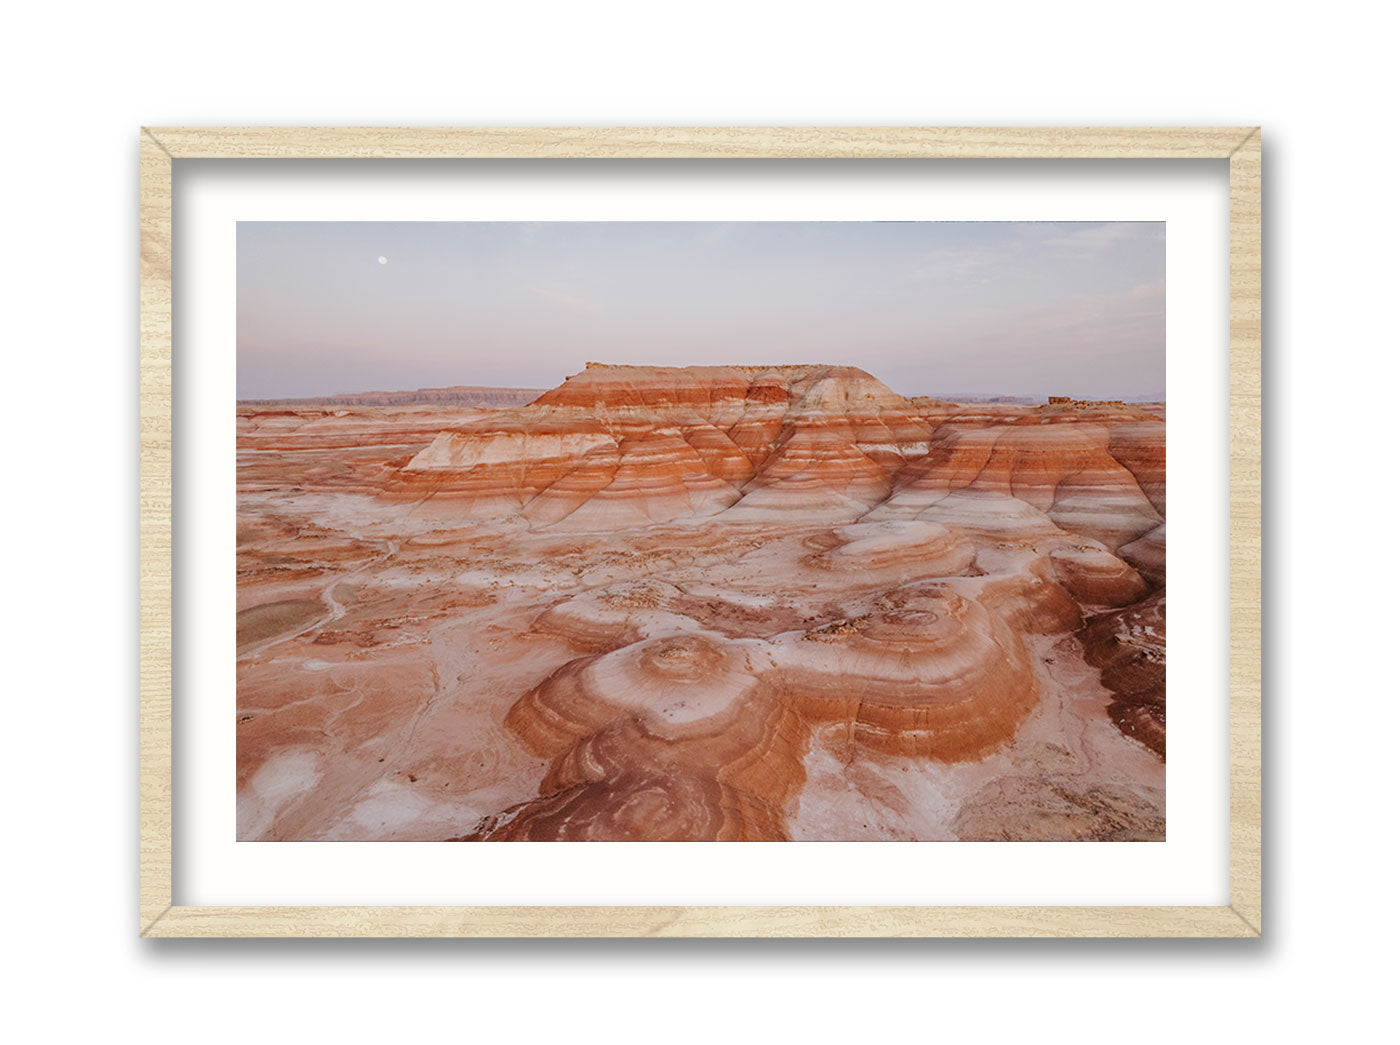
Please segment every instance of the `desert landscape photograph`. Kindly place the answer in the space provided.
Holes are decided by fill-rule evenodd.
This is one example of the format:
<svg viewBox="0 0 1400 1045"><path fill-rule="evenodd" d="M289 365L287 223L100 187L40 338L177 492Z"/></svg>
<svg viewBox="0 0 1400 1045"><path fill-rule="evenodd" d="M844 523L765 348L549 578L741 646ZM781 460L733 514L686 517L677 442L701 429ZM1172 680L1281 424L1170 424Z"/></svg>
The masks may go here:
<svg viewBox="0 0 1400 1045"><path fill-rule="evenodd" d="M1166 839L1166 229L1156 222L239 222L238 235L236 774L239 841L993 841L1160 842Z"/></svg>

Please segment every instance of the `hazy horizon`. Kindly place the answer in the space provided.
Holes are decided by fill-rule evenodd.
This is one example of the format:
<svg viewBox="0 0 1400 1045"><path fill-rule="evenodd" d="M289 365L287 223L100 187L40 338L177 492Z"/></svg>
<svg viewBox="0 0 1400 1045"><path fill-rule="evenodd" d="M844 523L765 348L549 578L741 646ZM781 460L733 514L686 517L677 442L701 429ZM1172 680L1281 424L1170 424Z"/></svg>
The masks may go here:
<svg viewBox="0 0 1400 1045"><path fill-rule="evenodd" d="M238 227L238 399L279 399L467 385L524 388L552 388L590 362L660 366L825 363L859 366L904 395L966 394L1107 399L1165 398L1165 234L1161 222L548 222L239 222Z"/></svg>

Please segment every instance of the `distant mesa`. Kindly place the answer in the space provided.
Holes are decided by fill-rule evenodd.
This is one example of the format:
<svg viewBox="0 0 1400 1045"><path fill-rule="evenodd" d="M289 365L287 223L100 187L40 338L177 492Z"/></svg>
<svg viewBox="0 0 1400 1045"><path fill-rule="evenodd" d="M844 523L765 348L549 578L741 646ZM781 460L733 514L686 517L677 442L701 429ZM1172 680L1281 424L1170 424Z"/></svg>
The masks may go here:
<svg viewBox="0 0 1400 1045"><path fill-rule="evenodd" d="M360 393L346 393L317 397L239 400L239 405L254 406L398 406L423 405L462 406L480 408L501 408L529 404L546 390L525 388L470 386L451 386L440 388L426 388L409 391L372 391Z"/></svg>
<svg viewBox="0 0 1400 1045"><path fill-rule="evenodd" d="M1111 407L1122 408L1127 404L1122 400L1079 400L1071 397L1057 396L1049 396L1047 405L1056 406L1068 406L1079 410L1103 407Z"/></svg>

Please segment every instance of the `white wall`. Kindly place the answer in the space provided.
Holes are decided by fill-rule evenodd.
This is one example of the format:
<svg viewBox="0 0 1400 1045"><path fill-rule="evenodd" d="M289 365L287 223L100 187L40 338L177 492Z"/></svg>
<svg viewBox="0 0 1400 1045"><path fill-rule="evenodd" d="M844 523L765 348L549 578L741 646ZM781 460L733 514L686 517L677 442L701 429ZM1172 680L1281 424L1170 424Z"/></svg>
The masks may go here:
<svg viewBox="0 0 1400 1045"><path fill-rule="evenodd" d="M5 423L4 720L9 958L7 1021L36 1020L46 1041L140 1032L154 1039L277 1040L306 1035L406 1042L433 1036L609 1036L742 1037L750 1022L797 1034L872 1040L900 1031L919 1038L1218 1040L1227 1032L1346 1034L1376 1019L1392 979L1394 779L1385 772L1396 733L1391 538L1379 495L1390 494L1394 465L1384 423L1397 395L1394 329L1376 315L1394 294L1393 138L1380 93L1391 90L1389 41L1366 4L1337 3L1287 14L1277 5L1221 3L1038 5L655 3L298 5L250 0L239 4L20 6L6 14L4 279ZM135 937L136 143L140 124L416 123L1263 124L1267 200L1268 590L1268 936L1263 942L681 943L578 944L143 942Z"/></svg>

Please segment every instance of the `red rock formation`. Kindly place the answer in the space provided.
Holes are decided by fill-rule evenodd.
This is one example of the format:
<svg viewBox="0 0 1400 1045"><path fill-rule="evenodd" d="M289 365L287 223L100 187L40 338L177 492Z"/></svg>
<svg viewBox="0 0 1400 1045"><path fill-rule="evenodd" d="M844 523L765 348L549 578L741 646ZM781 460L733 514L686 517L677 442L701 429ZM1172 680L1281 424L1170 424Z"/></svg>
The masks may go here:
<svg viewBox="0 0 1400 1045"><path fill-rule="evenodd" d="M1166 601L1164 593L1157 593L1135 605L1097 618L1080 633L1088 663L1100 669L1103 684L1115 694L1108 712L1121 730L1165 758L1166 744Z"/></svg>
<svg viewBox="0 0 1400 1045"><path fill-rule="evenodd" d="M793 512L853 520L884 498L904 461L925 451L931 429L904 399L861 370L839 367L699 367L679 369L592 366L522 409L506 411L442 434L401 471L400 497L454 497L468 517L504 516L523 509L534 525L582 530L603 529L623 523L713 516L733 507L733 521L762 520Z"/></svg>
<svg viewBox="0 0 1400 1045"><path fill-rule="evenodd" d="M1166 582L1166 529L1165 524L1150 531L1132 542L1121 547L1119 553L1123 560L1138 570L1141 575L1156 586L1164 586Z"/></svg>
<svg viewBox="0 0 1400 1045"><path fill-rule="evenodd" d="M524 406L478 411L448 401L239 408L238 681L239 838L276 839L772 840L790 838L1160 838L1165 734L1165 411L1115 403L1049 405L902 398L862 370L837 366L660 368L593 365Z"/></svg>
<svg viewBox="0 0 1400 1045"><path fill-rule="evenodd" d="M1040 694L1023 645L1003 623L979 605L947 590L932 589L899 609L873 613L827 625L776 643L773 658L784 697L808 721L844 724L850 739L882 752L955 761L977 758L1009 741Z"/></svg>
<svg viewBox="0 0 1400 1045"><path fill-rule="evenodd" d="M1146 593L1147 587L1141 576L1122 560L1109 553L1100 545L1078 542L1072 544L1060 544L1049 549L1049 557L1056 577L1069 593L1083 605L1121 606L1137 600Z"/></svg>
<svg viewBox="0 0 1400 1045"><path fill-rule="evenodd" d="M976 559L976 550L970 542L937 523L922 521L888 521L841 526L809 540L808 544L821 550L806 561L818 568L844 574L859 574L865 578L904 581L918 575L953 576L965 572Z"/></svg>
<svg viewBox="0 0 1400 1045"><path fill-rule="evenodd" d="M517 807L479 828L478 837L489 839L587 838L597 840L777 840L785 838L783 810L802 782L801 760L808 740L798 720L758 675L757 644L733 642L717 634L697 632L634 643L604 655L580 658L559 669L512 707L505 722L533 752L554 759L540 786L541 798Z"/></svg>
<svg viewBox="0 0 1400 1045"><path fill-rule="evenodd" d="M1099 540L1113 549L1160 524L1162 518L1135 478L1109 451L1111 428L1097 423L1005 424L970 427L954 416L937 429L928 454L901 472L892 495L870 518L926 518L992 533L1027 536L1063 530Z"/></svg>
<svg viewBox="0 0 1400 1045"><path fill-rule="evenodd" d="M553 759L536 798L483 823L467 840L570 838L617 840L692 838L763 840L785 839L784 812L804 781L802 762L813 726L839 723L849 740L877 752L958 761L978 758L1008 742L1039 694L1024 647L1003 622L949 590L936 587L906 592L900 606L766 641L734 641L712 632L691 632L644 640L569 662L511 707L505 723L533 753ZM671 819L645 822L642 809Z"/></svg>

